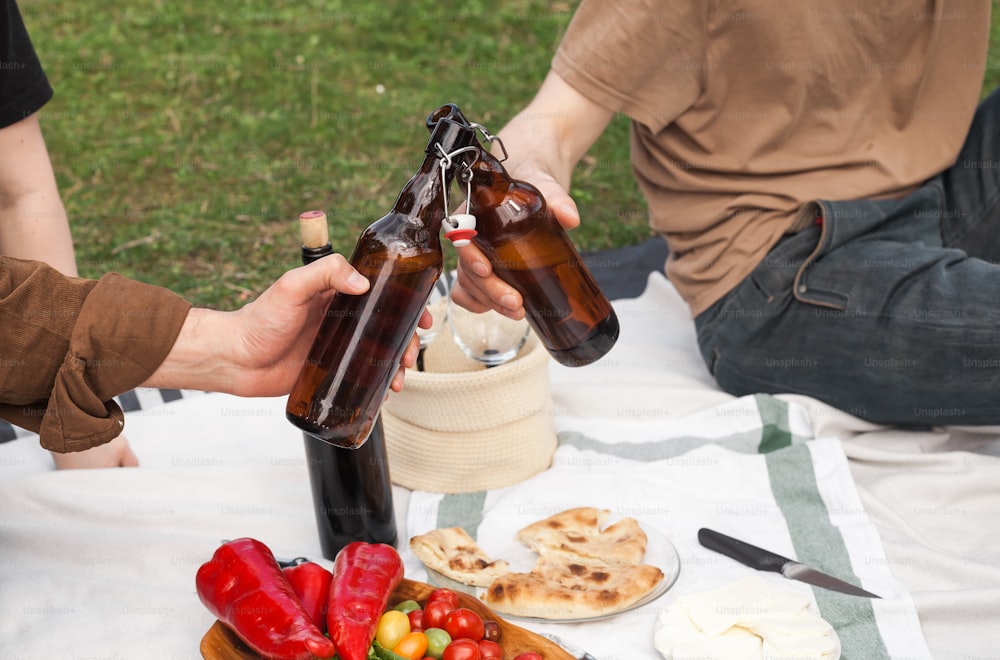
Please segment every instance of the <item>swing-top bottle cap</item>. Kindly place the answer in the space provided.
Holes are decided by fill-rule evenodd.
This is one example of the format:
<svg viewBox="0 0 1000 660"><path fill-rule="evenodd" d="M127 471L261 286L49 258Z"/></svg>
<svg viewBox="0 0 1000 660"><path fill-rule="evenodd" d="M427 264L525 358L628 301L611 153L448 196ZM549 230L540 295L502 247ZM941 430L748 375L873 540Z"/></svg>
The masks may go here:
<svg viewBox="0 0 1000 660"><path fill-rule="evenodd" d="M448 154L462 148L470 146L474 143L476 136L474 129L468 126L464 126L450 119L445 118L436 123L427 144L425 151L431 155L440 155L437 145L440 145L441 151Z"/></svg>
<svg viewBox="0 0 1000 660"><path fill-rule="evenodd" d="M439 121L446 119L456 122L464 126L472 126L456 104L450 103L443 105L429 114L426 119L426 126L428 130L432 132Z"/></svg>
<svg viewBox="0 0 1000 660"><path fill-rule="evenodd" d="M444 104L427 116L426 125L431 134L427 149L428 154L437 151L440 146L440 154L452 154L457 151L478 144L476 130L464 116L456 104ZM457 247L465 247L476 235L476 217L469 213L457 213L447 216L443 221L445 231L444 236Z"/></svg>
<svg viewBox="0 0 1000 660"><path fill-rule="evenodd" d="M476 132L455 104L446 104L428 115L426 119L426 126L432 132L426 148L427 154L438 155L437 144L446 154L462 148L470 146L476 142Z"/></svg>
<svg viewBox="0 0 1000 660"><path fill-rule="evenodd" d="M444 234L445 238L450 239L455 247L463 247L469 244L472 238L478 234L475 229L476 223L476 217L468 213L457 213L446 217L443 221L443 224L447 230Z"/></svg>

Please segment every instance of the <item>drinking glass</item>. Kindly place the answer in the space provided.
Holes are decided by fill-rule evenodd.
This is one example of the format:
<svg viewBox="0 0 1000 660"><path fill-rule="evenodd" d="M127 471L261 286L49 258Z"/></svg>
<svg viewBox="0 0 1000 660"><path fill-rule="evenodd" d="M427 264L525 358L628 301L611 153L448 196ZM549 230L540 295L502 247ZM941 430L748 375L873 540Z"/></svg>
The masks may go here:
<svg viewBox="0 0 1000 660"><path fill-rule="evenodd" d="M427 329L419 328L415 329L419 340L419 352L416 367L419 372L424 370L424 351L438 336L442 329L446 325L449 307L449 273L443 273L436 282L428 299L427 308L432 316L433 322L431 327Z"/></svg>
<svg viewBox="0 0 1000 660"><path fill-rule="evenodd" d="M481 313L472 312L457 304L449 296L448 309L448 322L455 342L466 356L492 367L502 364L514 358L525 343L530 330L527 320L523 319L515 321L492 310Z"/></svg>

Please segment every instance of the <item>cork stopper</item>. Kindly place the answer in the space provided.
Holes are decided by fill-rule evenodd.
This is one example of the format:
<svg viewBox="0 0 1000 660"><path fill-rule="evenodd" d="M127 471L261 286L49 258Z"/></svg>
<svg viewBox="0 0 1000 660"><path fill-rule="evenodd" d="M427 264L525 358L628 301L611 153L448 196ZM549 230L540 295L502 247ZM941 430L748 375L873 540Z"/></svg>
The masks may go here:
<svg viewBox="0 0 1000 660"><path fill-rule="evenodd" d="M329 243L329 239L327 217L324 211L314 210L304 212L299 215L300 234L303 247L310 248L317 248L325 246Z"/></svg>

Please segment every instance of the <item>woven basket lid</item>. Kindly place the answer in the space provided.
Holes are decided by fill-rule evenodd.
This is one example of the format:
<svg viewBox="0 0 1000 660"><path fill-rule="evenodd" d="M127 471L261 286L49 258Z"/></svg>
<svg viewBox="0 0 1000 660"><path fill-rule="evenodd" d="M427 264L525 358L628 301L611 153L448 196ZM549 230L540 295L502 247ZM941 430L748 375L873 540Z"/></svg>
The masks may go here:
<svg viewBox="0 0 1000 660"><path fill-rule="evenodd" d="M392 482L409 489L443 493L474 492L513 485L548 468L556 446L548 369L550 357L532 332L518 355L509 362L489 369L462 354L446 331L425 350L425 371L407 370L403 392L391 394L381 410Z"/></svg>

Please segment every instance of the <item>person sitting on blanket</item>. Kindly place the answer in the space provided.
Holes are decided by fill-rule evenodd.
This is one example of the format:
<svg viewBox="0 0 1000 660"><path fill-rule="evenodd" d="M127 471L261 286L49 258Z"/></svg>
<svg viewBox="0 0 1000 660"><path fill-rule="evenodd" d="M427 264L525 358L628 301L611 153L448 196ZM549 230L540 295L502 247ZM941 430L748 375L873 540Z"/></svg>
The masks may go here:
<svg viewBox="0 0 1000 660"><path fill-rule="evenodd" d="M39 433L42 445L54 453L83 452L110 442L110 447L80 459L57 459L57 467L132 465L135 461L123 435L123 413L111 398L138 386L209 390L247 396L278 396L289 392L303 364L323 312L335 292L360 295L370 284L339 254L285 273L253 302L232 313L196 308L170 291L113 274L95 280L78 279L70 232L36 114L52 95L13 0L0 0L0 65L0 100L0 255L0 324L5 338L0 344L0 418ZM415 334L391 387L397 391L402 387L403 368L414 365L419 344ZM429 327L430 317L425 314L420 326Z"/></svg>
<svg viewBox="0 0 1000 660"><path fill-rule="evenodd" d="M54 174L36 113L52 98L53 91L36 55L15 3L4 3L0 8L0 61L11 65L0 68L0 154L4 155L0 160L0 254L30 260L44 261L66 275L76 277L78 273L73 242L65 208L58 192ZM51 453L56 468L133 466L139 463L123 434L113 440L90 450L72 453Z"/></svg>
<svg viewBox="0 0 1000 660"><path fill-rule="evenodd" d="M993 93L980 103L990 27L990 2L940 3L912 0L876 4L860 0L813 3L785 0L581 1L535 97L500 130L512 176L535 183L564 227L576 227L582 216L568 193L574 167L618 112L631 118L631 163L649 207L651 226L666 239L670 251L665 273L689 305L703 358L720 386L731 394L799 392L874 422L909 425L1000 423L1000 304L1000 95ZM491 308L516 318L524 315L519 294L492 274L488 262L474 246L461 248L456 302L476 311Z"/></svg>

